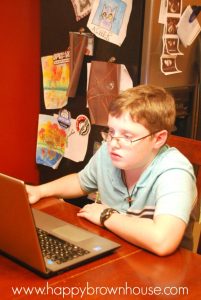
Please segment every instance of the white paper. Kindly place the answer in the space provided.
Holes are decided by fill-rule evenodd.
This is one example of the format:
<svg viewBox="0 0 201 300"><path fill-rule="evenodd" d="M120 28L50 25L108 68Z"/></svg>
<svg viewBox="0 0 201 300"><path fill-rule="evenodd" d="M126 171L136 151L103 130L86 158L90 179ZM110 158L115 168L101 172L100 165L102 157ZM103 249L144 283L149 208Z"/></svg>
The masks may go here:
<svg viewBox="0 0 201 300"><path fill-rule="evenodd" d="M64 157L76 162L79 162L84 160L86 153L88 145L89 131L88 134L84 135L79 134L79 133L76 127L76 119L71 118L71 125L69 129L68 130L68 135L66 148L65 150Z"/></svg>
<svg viewBox="0 0 201 300"><path fill-rule="evenodd" d="M127 69L125 65L121 65L121 69L120 82L120 91L124 91L128 89L133 87L133 82Z"/></svg>
<svg viewBox="0 0 201 300"><path fill-rule="evenodd" d="M132 7L132 1L128 0L94 0L91 11L87 26L97 37L118 45L120 47L126 37L127 27L129 20Z"/></svg>
<svg viewBox="0 0 201 300"><path fill-rule="evenodd" d="M200 33L201 29L200 25L196 17L193 22L189 22L189 19L193 11L190 5L188 5L186 9L182 15L178 24L177 33L183 45L186 47L192 44L195 39L198 35Z"/></svg>
<svg viewBox="0 0 201 300"><path fill-rule="evenodd" d="M160 6L160 10L159 15L158 23L163 24L165 24L166 20L167 5L167 1L165 0L161 0Z"/></svg>

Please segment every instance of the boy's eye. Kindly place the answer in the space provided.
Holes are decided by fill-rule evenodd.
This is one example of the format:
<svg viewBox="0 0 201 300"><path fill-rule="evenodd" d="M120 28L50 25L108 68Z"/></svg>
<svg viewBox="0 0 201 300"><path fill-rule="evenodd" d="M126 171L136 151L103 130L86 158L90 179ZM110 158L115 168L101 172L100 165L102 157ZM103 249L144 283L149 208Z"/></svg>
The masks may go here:
<svg viewBox="0 0 201 300"><path fill-rule="evenodd" d="M125 137L123 138L129 141L133 140L132 139L132 136L128 135L124 135L123 137Z"/></svg>
<svg viewBox="0 0 201 300"><path fill-rule="evenodd" d="M126 134L122 136L125 137L123 138L130 140L134 137L130 136L132 135Z"/></svg>

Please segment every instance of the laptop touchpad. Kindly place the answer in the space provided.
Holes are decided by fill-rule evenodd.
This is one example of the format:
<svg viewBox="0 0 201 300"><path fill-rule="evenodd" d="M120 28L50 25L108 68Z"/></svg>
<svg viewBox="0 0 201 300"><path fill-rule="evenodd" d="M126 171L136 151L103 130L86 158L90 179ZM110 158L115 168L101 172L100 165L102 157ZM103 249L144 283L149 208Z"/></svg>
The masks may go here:
<svg viewBox="0 0 201 300"><path fill-rule="evenodd" d="M61 238L69 240L76 242L80 242L84 240L88 239L92 237L92 235L91 233L81 229L82 228L77 228L73 226L72 227L68 225L66 225L59 227L54 229L54 230L51 231L56 234Z"/></svg>

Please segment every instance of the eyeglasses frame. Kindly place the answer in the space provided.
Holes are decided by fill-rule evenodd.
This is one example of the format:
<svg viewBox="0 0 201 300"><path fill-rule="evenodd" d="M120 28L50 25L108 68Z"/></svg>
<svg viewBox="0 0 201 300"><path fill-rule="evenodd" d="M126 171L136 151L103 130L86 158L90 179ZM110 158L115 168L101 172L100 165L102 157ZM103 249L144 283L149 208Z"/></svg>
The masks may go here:
<svg viewBox="0 0 201 300"><path fill-rule="evenodd" d="M111 135L111 133L104 131L102 131L100 132L102 137L105 142L111 142L114 138L119 144L119 139L124 138L125 140L125 137L116 137ZM128 140L131 144L131 145L136 142L144 139L155 134L159 132L159 130L152 132L142 137L137 139L131 140L128 139ZM103 134L107 134L107 137L110 136L110 140L105 139L103 135Z"/></svg>

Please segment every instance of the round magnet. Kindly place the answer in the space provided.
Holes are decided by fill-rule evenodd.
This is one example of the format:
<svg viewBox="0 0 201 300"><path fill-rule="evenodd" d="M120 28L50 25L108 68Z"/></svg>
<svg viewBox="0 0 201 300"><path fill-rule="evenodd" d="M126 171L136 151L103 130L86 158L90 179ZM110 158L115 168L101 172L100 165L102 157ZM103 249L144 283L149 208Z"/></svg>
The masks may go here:
<svg viewBox="0 0 201 300"><path fill-rule="evenodd" d="M87 116L83 115L79 115L76 119L76 130L80 133L78 134L85 136L83 135L87 135L90 131L91 127L89 119L88 120Z"/></svg>

